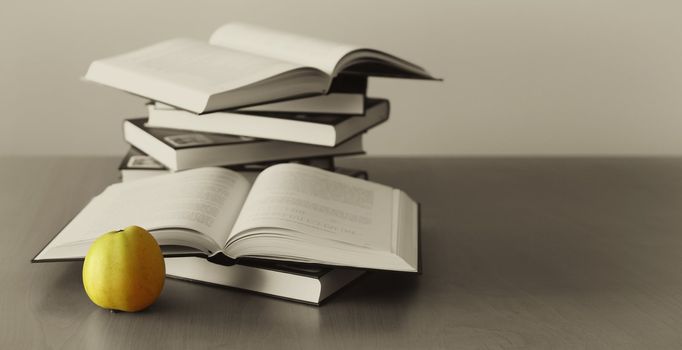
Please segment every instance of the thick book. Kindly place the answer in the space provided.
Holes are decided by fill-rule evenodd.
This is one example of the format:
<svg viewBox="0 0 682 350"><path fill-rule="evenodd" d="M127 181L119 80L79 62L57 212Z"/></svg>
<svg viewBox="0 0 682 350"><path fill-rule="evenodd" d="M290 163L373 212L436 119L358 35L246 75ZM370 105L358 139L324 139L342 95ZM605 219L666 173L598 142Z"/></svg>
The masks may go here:
<svg viewBox="0 0 682 350"><path fill-rule="evenodd" d="M122 182L128 182L143 178L171 173L172 171L152 157L133 147L131 147L119 164L119 171ZM283 162L266 162L262 163L247 164L225 167L239 172L243 175L250 179L255 177L261 171L268 167ZM334 157L320 157L318 158L306 158L287 161L288 162L312 166L331 171L335 171ZM354 176L368 179L367 171L353 170L345 168L341 168L340 172L350 176Z"/></svg>
<svg viewBox="0 0 682 350"><path fill-rule="evenodd" d="M368 99L365 114L361 116L295 114L283 113L242 113L222 111L200 115L158 104L149 105L149 118L147 123L149 127L167 128L227 134L324 146L333 147L385 121L389 118L390 109L388 100L380 99Z"/></svg>
<svg viewBox="0 0 682 350"><path fill-rule="evenodd" d="M332 93L330 94L296 99L279 102L258 105L227 111L234 111L238 113L244 112L248 113L253 112L257 113L262 112L297 113L303 113L312 115L319 114L354 115L361 115L365 113L365 96L361 94L341 93Z"/></svg>
<svg viewBox="0 0 682 350"><path fill-rule="evenodd" d="M258 139L240 136L186 130L151 127L146 125L147 118L138 118L124 121L123 126L124 139L131 145L149 155L168 168L173 171L189 169L207 166L229 166L306 158L338 156L364 153L362 143L362 135L358 135L334 147L329 147L299 143Z"/></svg>
<svg viewBox="0 0 682 350"><path fill-rule="evenodd" d="M83 258L92 242L101 234L132 225L144 226L156 238L166 255L193 255L206 257L211 261L229 265L245 260L271 260L293 263L412 272L419 272L419 212L417 203L402 191L383 185L299 164L279 164L268 168L258 175L253 185L239 173L228 169L211 167L195 169L124 183L113 184L89 202L81 212L35 257L33 261L56 261Z"/></svg>
<svg viewBox="0 0 682 350"><path fill-rule="evenodd" d="M270 112L293 113L303 113L313 115L317 114L362 115L365 113L365 99L367 88L367 77L355 75L339 75L334 80L328 94L324 95L314 96L256 105L237 109L232 111L243 112Z"/></svg>
<svg viewBox="0 0 682 350"><path fill-rule="evenodd" d="M196 113L241 107L327 93L335 77L342 73L369 76L381 76L423 79L434 79L425 69L398 57L373 49L363 48L241 23L229 23L217 29L211 36L209 42L185 38L173 39L119 55L92 62L84 79L125 91Z"/></svg>
<svg viewBox="0 0 682 350"><path fill-rule="evenodd" d="M282 264L238 264L227 266L213 263L203 258L193 257L174 257L165 259L166 273L168 277L192 282L240 289L285 299L317 305L342 288L363 275L366 271L359 269L331 268L322 268L318 267L304 268Z"/></svg>

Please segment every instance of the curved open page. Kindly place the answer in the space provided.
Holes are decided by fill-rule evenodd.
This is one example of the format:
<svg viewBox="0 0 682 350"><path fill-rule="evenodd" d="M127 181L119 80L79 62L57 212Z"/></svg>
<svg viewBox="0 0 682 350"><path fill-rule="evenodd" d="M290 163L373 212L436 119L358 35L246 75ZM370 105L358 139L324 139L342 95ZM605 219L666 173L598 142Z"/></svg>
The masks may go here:
<svg viewBox="0 0 682 350"><path fill-rule="evenodd" d="M243 176L231 170L220 168L200 168L193 170L158 176L131 182L111 185L89 203L50 243L35 259L50 258L50 251L62 247L70 247L74 249L61 250L65 253L71 251L80 253L76 256L83 256L92 241L104 233L121 229L135 224L150 231L161 245L184 245L207 252L214 252L220 250L225 242L242 204L249 190L250 184Z"/></svg>

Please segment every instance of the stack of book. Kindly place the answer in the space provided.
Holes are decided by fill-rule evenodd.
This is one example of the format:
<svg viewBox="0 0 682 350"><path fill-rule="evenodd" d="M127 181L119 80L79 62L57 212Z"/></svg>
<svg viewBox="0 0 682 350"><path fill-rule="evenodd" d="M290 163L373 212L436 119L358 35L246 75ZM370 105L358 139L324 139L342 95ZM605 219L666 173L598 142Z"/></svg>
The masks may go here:
<svg viewBox="0 0 682 350"><path fill-rule="evenodd" d="M252 247L245 254L227 250L242 235L255 235L236 231L246 211L271 203L253 204L256 189L300 188L309 185L306 196L339 202L340 207L318 203L304 203L289 192L284 206L278 208L287 219L267 222L270 234L285 235L284 231L306 231L300 225L316 226L324 237L335 231L353 233L354 229L320 221L323 216L371 226L371 220L380 221L371 207L377 184L358 185L342 176L300 166L305 165L356 177L368 178L365 171L335 168L334 157L362 154L364 132L388 120L390 103L384 99L367 97L368 75L424 79L434 79L424 69L397 57L375 50L355 47L239 23L230 23L215 30L208 43L190 39L173 39L121 55L93 61L84 79L148 98L147 117L124 120L123 137L132 147L120 164L122 180L141 191L161 191L165 182L168 193L185 186L184 193L204 190L190 186L193 182L213 181L212 191L234 191L232 180L222 183L223 173L206 173L206 167L221 167L237 173L249 184L241 191L247 193L241 212L228 215L241 218L222 229L235 234L212 240L225 243L217 248L203 242L188 242L174 237L175 244L166 244L168 256L172 245L196 248L210 257L167 257L167 272L169 276L195 281L241 288L295 300L318 303L335 291L362 275L366 268L417 271L416 218L397 215L416 216L416 205L398 190L392 189L385 204L393 206L391 217L385 218L389 226L398 227L411 237L401 253L397 230L386 242L403 263L374 257L358 264L353 259L363 259L361 253L329 261L324 257L311 258L311 250L300 256L288 251L258 252ZM361 251L385 239L366 237L358 242ZM363 214L344 212L354 205L371 210ZM178 174L165 177L177 180L147 179L160 174ZM48 254L36 260L56 260L60 254ZM298 163L287 167L271 167L281 163ZM294 247L302 252L310 248L302 245ZM340 254L338 248L326 252L331 255ZM304 218L306 210L319 212ZM193 208L193 215L208 215ZM234 258L240 254L246 257L234 263ZM128 197L134 194L118 189ZM154 235L162 243L163 235ZM211 214L211 221L221 221ZM289 175L296 179L283 181ZM184 250L177 255L192 253Z"/></svg>
<svg viewBox="0 0 682 350"><path fill-rule="evenodd" d="M334 171L334 157L363 154L363 133L388 119L389 109L387 100L366 98L367 77L358 75L343 75L334 79L329 94L201 114L179 109L158 101L150 101L147 105L148 117L127 119L123 125L123 137L132 147L121 163L120 169L123 181L160 174L208 166L221 166L245 172L261 170L270 165L283 162L295 162ZM97 75L91 69L86 77Z"/></svg>

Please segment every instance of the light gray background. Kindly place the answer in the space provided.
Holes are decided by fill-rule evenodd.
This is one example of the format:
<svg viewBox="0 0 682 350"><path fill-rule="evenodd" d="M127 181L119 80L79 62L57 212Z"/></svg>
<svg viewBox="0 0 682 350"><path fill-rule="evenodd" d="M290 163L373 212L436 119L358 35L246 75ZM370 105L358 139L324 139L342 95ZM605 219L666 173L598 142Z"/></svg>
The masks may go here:
<svg viewBox="0 0 682 350"><path fill-rule="evenodd" d="M380 79L371 80L370 94L390 98L393 112L390 121L369 133L366 142L370 154L503 155L681 155L682 149L682 67L682 3L675 1L535 1L524 0L392 1L105 1L3 1L0 17L0 154L122 154L126 148L119 133L122 118L144 114L142 100L124 93L79 81L90 61L177 36L207 38L217 26L235 19L330 39L380 48L422 65L446 80L442 83Z"/></svg>

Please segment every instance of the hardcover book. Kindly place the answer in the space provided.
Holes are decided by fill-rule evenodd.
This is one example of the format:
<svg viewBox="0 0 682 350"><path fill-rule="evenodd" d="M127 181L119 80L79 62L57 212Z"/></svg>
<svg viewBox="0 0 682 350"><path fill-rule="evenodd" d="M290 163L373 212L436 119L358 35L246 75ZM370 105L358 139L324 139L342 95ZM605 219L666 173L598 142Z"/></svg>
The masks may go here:
<svg viewBox="0 0 682 350"><path fill-rule="evenodd" d="M337 291L363 275L366 271L358 269L330 268L315 267L305 268L282 264L237 264L229 266L216 264L202 258L194 257L174 257L165 259L167 277L192 282L246 290L285 299L318 305Z"/></svg>
<svg viewBox="0 0 682 350"><path fill-rule="evenodd" d="M171 173L172 171L156 160L152 157L133 147L131 147L119 164L119 170L122 182L132 181L143 178ZM265 162L261 163L248 164L226 167L240 173L249 179L254 178L261 171L268 167L283 162ZM286 162L301 164L316 167L327 170L335 171L334 158L330 157L322 157L318 158L307 158L291 160ZM363 171L341 168L340 172L350 176L360 177L367 179L367 173Z"/></svg>
<svg viewBox="0 0 682 350"><path fill-rule="evenodd" d="M172 108L162 104L148 105L149 117L147 125L151 127L168 128L217 133L236 135L333 147L387 120L389 116L389 101L382 99L368 99L365 115L359 116L348 116L327 114L304 114L253 112L242 112L238 113L223 111L199 115L189 112Z"/></svg>
<svg viewBox="0 0 682 350"><path fill-rule="evenodd" d="M318 114L355 115L363 115L365 112L365 96L361 94L341 93L329 93L331 94L288 100L279 102L264 104L241 108L233 111L237 113L246 113L253 112L258 113L263 112L296 113L313 115Z"/></svg>
<svg viewBox="0 0 682 350"><path fill-rule="evenodd" d="M358 135L334 147L329 147L290 142L256 139L247 137L186 130L151 127L147 126L145 118L124 120L123 130L124 138L131 145L149 155L172 171L182 170L208 166L229 166L306 158L338 156L364 153L362 145L362 135Z"/></svg>
<svg viewBox="0 0 682 350"><path fill-rule="evenodd" d="M324 95L314 96L256 105L249 107L240 108L232 111L238 112L270 112L316 114L359 115L365 114L365 99L367 88L367 77L363 76L342 74L335 78L328 94Z"/></svg>

